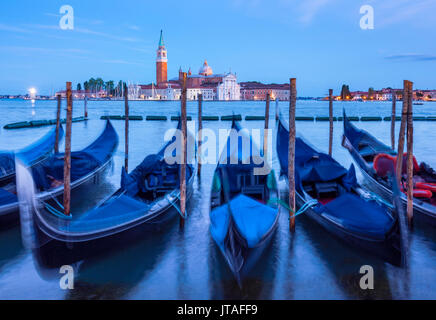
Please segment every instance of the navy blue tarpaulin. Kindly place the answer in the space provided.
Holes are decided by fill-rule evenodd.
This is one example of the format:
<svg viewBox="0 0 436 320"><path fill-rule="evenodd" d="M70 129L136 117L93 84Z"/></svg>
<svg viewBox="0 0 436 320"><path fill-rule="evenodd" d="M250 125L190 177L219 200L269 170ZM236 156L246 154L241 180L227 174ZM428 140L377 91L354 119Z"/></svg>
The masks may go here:
<svg viewBox="0 0 436 320"><path fill-rule="evenodd" d="M390 216L386 214L386 209L377 204L375 201L366 201L356 195L350 193L346 193L325 205L319 205L313 209L317 212L329 216L329 218L334 220L348 229L363 234L370 234L375 238L383 240L386 234L391 228L395 221Z"/></svg>
<svg viewBox="0 0 436 320"><path fill-rule="evenodd" d="M94 141L91 145L80 151L71 152L71 181L73 182L85 176L103 164L111 158L113 151L118 144L118 137L110 122L107 122L105 129L98 139ZM35 184L40 190L45 190L50 189L52 180L63 181L64 159L64 153L59 153L54 155L32 168L32 173Z"/></svg>
<svg viewBox="0 0 436 320"><path fill-rule="evenodd" d="M295 153L295 176L296 190L300 195L304 195L303 185L310 185L316 183L331 182L338 186L337 195L325 202L314 206L312 210L348 230L382 240L392 227L395 221L388 212L386 208L382 206L372 199L364 199L353 192L352 189L358 186L354 165L352 165L348 171L330 156L316 150L312 147L302 138L296 138ZM288 150L289 132L280 121L278 133L277 148L279 161L283 172L287 175L288 159ZM354 139L361 139L363 135L361 132L354 132Z"/></svg>
<svg viewBox="0 0 436 320"><path fill-rule="evenodd" d="M301 137L297 137L295 144L295 167L296 187L299 188L302 181L307 182L322 182L335 180L343 177L347 179L347 184L353 183L357 183L355 176L354 166L351 167L349 172L330 156L326 154L319 152L313 148ZM277 140L278 156L282 171L282 173L287 175L288 161L288 131L283 127L283 123L278 125L282 126L282 130L277 131L279 136Z"/></svg>
<svg viewBox="0 0 436 320"><path fill-rule="evenodd" d="M16 195L5 190L1 188L0 189L0 206L17 202L18 200Z"/></svg>
<svg viewBox="0 0 436 320"><path fill-rule="evenodd" d="M2 151L4 152L0 152L0 178L8 175L15 172L15 154L12 152Z"/></svg>
<svg viewBox="0 0 436 320"><path fill-rule="evenodd" d="M54 147L56 132L54 127L44 136L39 140L25 148L16 152L4 151L0 152L0 178L15 173L15 156L25 163L26 165L30 166L41 159L45 155L49 153ZM61 139L63 135L63 130L60 126L59 139Z"/></svg>

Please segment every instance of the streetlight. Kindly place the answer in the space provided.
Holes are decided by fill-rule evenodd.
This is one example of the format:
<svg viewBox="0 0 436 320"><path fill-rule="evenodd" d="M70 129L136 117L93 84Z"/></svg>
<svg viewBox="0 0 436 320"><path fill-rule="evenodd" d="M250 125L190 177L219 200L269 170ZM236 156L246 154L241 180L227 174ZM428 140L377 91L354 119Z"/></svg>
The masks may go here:
<svg viewBox="0 0 436 320"><path fill-rule="evenodd" d="M33 88L31 88L27 91L29 91L29 94L31 99L35 99L37 91L36 89L32 87Z"/></svg>

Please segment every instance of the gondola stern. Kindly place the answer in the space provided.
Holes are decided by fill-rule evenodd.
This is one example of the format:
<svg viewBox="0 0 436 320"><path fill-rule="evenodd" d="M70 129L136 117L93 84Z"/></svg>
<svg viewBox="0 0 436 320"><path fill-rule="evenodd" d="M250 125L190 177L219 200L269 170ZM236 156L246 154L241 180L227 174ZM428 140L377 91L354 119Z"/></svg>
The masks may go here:
<svg viewBox="0 0 436 320"><path fill-rule="evenodd" d="M37 247L36 233L34 229L34 212L37 206L36 199L36 191L34 180L30 170L18 157L16 160L16 182L18 198L20 218L21 233L23 245L27 249L33 249Z"/></svg>

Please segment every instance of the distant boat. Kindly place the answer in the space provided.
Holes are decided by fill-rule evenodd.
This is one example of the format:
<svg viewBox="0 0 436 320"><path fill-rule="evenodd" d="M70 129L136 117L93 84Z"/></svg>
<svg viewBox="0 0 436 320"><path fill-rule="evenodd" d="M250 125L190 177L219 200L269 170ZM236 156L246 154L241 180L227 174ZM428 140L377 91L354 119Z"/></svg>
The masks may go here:
<svg viewBox="0 0 436 320"><path fill-rule="evenodd" d="M397 208L389 203L383 202L374 194L369 193L361 188L357 181L353 164L348 171L327 154L318 151L301 137L297 137L295 149L295 175L296 203L299 208L306 208L305 214L333 235L350 245L357 247L382 258L395 265L400 265L405 257L402 253L403 246ZM286 179L288 168L288 150L289 132L282 120L279 120L277 132L277 153L282 172Z"/></svg>
<svg viewBox="0 0 436 320"><path fill-rule="evenodd" d="M388 201L391 201L393 196L393 187L390 181L386 176L384 172L388 168L393 167L396 161L397 152L376 139L366 131L358 129L349 121L344 112L344 135L343 146L349 151L353 158L358 164L361 171L369 187L376 193ZM415 158L414 161L414 178L415 184L413 206L416 217L436 226L436 173L428 164L422 163L419 166ZM405 206L407 203L407 194L401 193L401 201ZM405 173L406 167L406 158L407 154L405 154L403 164L403 174ZM405 185L403 180L402 190L406 189Z"/></svg>
<svg viewBox="0 0 436 320"><path fill-rule="evenodd" d="M18 199L16 193L16 174L15 159L16 157L22 160L27 166L32 167L42 162L50 156L54 148L55 144L56 129L52 128L47 134L37 141L25 148L16 152L12 151L0 151L0 226L18 221ZM61 140L63 133L62 125L59 132L59 140Z"/></svg>
<svg viewBox="0 0 436 320"><path fill-rule="evenodd" d="M413 105L424 105L424 103L422 102L414 102Z"/></svg>
<svg viewBox="0 0 436 320"><path fill-rule="evenodd" d="M217 247L224 257L226 262L241 288L242 284L242 279L259 259L263 252L270 242L278 224L279 210L276 202L279 196L274 171L270 170L265 174L256 175L254 169L261 168L263 164L255 164L253 158L254 151L257 147L248 135L241 132L241 128L234 120L231 128L240 133L236 146L231 145L231 140L229 136L226 145L214 174L210 205L211 209L210 216L211 225L210 230ZM247 150L243 150L243 142L248 146Z"/></svg>

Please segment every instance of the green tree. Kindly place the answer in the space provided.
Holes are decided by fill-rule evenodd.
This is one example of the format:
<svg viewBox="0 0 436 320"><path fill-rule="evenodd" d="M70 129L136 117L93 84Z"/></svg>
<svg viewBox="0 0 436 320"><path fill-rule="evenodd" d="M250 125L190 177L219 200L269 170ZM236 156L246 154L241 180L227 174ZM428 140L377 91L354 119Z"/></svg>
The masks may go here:
<svg viewBox="0 0 436 320"><path fill-rule="evenodd" d="M104 82L102 78L97 78L96 81L96 90L99 91L104 89Z"/></svg>
<svg viewBox="0 0 436 320"><path fill-rule="evenodd" d="M81 91L82 90L81 83L78 83L77 86L77 91Z"/></svg>
<svg viewBox="0 0 436 320"><path fill-rule="evenodd" d="M107 93L107 95L113 95L114 91L114 81L112 80L105 82L105 89Z"/></svg>
<svg viewBox="0 0 436 320"><path fill-rule="evenodd" d="M90 91L94 93L95 91L96 93L96 80L94 78L90 78L89 81L89 87Z"/></svg>

